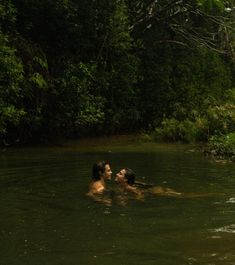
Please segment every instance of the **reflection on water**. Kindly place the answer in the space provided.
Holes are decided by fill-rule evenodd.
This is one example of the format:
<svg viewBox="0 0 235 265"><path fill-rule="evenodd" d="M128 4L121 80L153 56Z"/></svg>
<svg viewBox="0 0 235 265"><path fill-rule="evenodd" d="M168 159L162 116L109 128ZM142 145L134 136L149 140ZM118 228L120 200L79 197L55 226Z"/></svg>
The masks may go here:
<svg viewBox="0 0 235 265"><path fill-rule="evenodd" d="M57 265L68 265L72 264L87 265L143 265L166 265L207 264L224 265L235 264L235 222L234 196L235 178L235 163L217 163L206 158L191 146L177 145L160 145L152 143L140 143L125 139L104 140L99 139L77 143L70 143L64 147L52 148L8 150L0 153L0 207L1 211L0 226L0 265L40 264ZM120 191L114 182L107 183L109 192L105 195L112 199L112 203L106 204L94 202L86 194L90 180L91 167L94 162L102 159L109 160L114 173L126 166L134 169L138 176L138 180L174 190L183 194L195 194L199 196L158 196L150 192L146 192L143 199L139 199L132 195Z"/></svg>
<svg viewBox="0 0 235 265"><path fill-rule="evenodd" d="M235 198L230 198L225 202L228 203L235 203Z"/></svg>
<svg viewBox="0 0 235 265"><path fill-rule="evenodd" d="M234 233L235 233L235 224L231 224L233 225L230 225L214 229L214 230L211 231L217 233L219 232Z"/></svg>

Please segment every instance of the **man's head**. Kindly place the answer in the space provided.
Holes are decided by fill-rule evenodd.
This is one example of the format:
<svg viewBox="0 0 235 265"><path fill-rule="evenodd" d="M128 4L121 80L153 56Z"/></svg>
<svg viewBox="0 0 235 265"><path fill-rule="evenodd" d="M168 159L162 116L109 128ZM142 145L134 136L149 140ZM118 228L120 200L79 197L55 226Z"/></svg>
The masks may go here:
<svg viewBox="0 0 235 265"><path fill-rule="evenodd" d="M116 178L115 180L120 183L124 183L125 182L129 185L133 185L135 182L135 174L133 170L129 168L125 168L121 170L116 174Z"/></svg>
<svg viewBox="0 0 235 265"><path fill-rule="evenodd" d="M93 165L92 172L92 177L93 181L97 181L102 179L100 178L107 179L111 180L111 176L112 172L109 163L104 161L99 161Z"/></svg>

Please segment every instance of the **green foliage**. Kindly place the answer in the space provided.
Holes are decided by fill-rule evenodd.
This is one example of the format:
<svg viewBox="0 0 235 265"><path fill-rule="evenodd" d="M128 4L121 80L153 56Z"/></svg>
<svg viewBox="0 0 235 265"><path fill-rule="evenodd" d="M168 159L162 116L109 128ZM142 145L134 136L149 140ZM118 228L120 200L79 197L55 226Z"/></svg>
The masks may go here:
<svg viewBox="0 0 235 265"><path fill-rule="evenodd" d="M57 118L59 121L62 117L62 121L65 127L75 132L79 133L79 130L83 130L85 129L92 128L96 125L102 124L104 120L104 100L97 93L96 88L97 90L96 84L97 85L94 81L94 77L96 73L96 65L92 64L83 64L85 63L74 64L68 63L67 69L65 71L63 78L59 79L59 93L58 97L59 97L61 103L59 113L57 113Z"/></svg>
<svg viewBox="0 0 235 265"><path fill-rule="evenodd" d="M138 108L138 93L139 89L136 85L140 78L139 69L139 60L132 52L133 44L133 40L130 35L129 28L129 20L127 14L127 8L124 0L120 0L110 1L106 0L101 2L97 3L97 20L96 18L97 31L100 35L98 45L99 48L98 52L97 65L98 65L96 78L100 85L101 95L106 99L105 106L105 127L111 132L135 128L140 121L140 111Z"/></svg>
<svg viewBox="0 0 235 265"><path fill-rule="evenodd" d="M235 134L234 132L221 136L215 136L211 137L208 144L209 150L213 155L225 157L235 158Z"/></svg>
<svg viewBox="0 0 235 265"><path fill-rule="evenodd" d="M192 110L186 109L181 106L177 111L177 115L178 119L172 118L164 119L160 126L155 131L155 138L158 139L172 141L184 141L188 142L201 141L207 141L212 136L219 135L225 135L231 133L235 131L235 112L234 89L230 89L225 93L223 101L219 106L218 104L218 100L213 99L208 99L203 102L197 110Z"/></svg>
<svg viewBox="0 0 235 265"><path fill-rule="evenodd" d="M175 99L176 104L172 104L175 118L182 119L181 113L178 112L180 104L185 110L186 115L193 109L200 111L204 106L205 110L209 104L213 104L213 100L218 100L222 98L225 91L231 87L231 76L230 71L219 55L202 49L198 49L190 52L181 50L174 59L174 74L172 82L172 86L174 87L174 91L172 95Z"/></svg>
<svg viewBox="0 0 235 265"><path fill-rule="evenodd" d="M146 133L142 133L138 136L137 140L140 142L150 142L154 140L154 136L153 138L152 133L150 134Z"/></svg>
<svg viewBox="0 0 235 265"><path fill-rule="evenodd" d="M6 33L10 33L11 30L13 30L16 20L16 10L11 1L9 0L3 0L0 4L0 31L3 31L6 35Z"/></svg>
<svg viewBox="0 0 235 265"><path fill-rule="evenodd" d="M197 0L197 4L199 7L199 8L208 13L218 14L224 12L225 7L224 5L224 1L222 0Z"/></svg>
<svg viewBox="0 0 235 265"><path fill-rule="evenodd" d="M0 87L1 89L0 94L2 98L5 93L5 97L9 99L8 95L14 92L17 96L20 90L19 83L23 78L23 68L21 63L19 59L16 57L14 49L8 46L8 42L6 37L4 35L0 35L0 82L1 80Z"/></svg>
<svg viewBox="0 0 235 265"><path fill-rule="evenodd" d="M0 105L0 139L4 139L8 132L8 126L11 125L11 126L14 125L14 127L18 126L22 119L25 115L25 111L22 109L17 109L12 105L6 105L1 102Z"/></svg>
<svg viewBox="0 0 235 265"><path fill-rule="evenodd" d="M24 79L23 77L21 96L16 102L24 107L25 115L18 129L20 137L20 142L29 141L40 141L44 134L48 134L47 123L48 122L47 118L51 113L47 113L48 109L48 105L52 104L49 100L53 100L52 94L55 93L52 83L50 79L49 69L48 65L47 58L40 46L27 40L20 36L19 35L17 40L12 40L12 42L15 46L17 48L17 52L21 58L24 68Z"/></svg>
<svg viewBox="0 0 235 265"><path fill-rule="evenodd" d="M6 37L2 33L0 36L0 139L3 139L4 136L7 135L9 126L17 126L25 113L23 109L17 104L17 99L19 99L22 88L23 74L23 67L21 61L17 57L14 49L8 46L8 42Z"/></svg>
<svg viewBox="0 0 235 265"><path fill-rule="evenodd" d="M200 134L201 133L199 129L201 125L199 120L197 124L189 120L179 121L175 119L165 119L162 123L162 127L160 128L156 128L154 132L154 136L155 140L160 141L158 140L169 141L176 141L189 142L193 142L199 140Z"/></svg>
<svg viewBox="0 0 235 265"><path fill-rule="evenodd" d="M235 104L225 103L225 104L217 106L211 107L210 106L207 112L207 116L210 130L210 134L214 135L215 134L226 134L230 132L235 131Z"/></svg>
<svg viewBox="0 0 235 265"><path fill-rule="evenodd" d="M231 86L232 80L232 75L229 67L218 54L202 49L194 49L192 50L165 46L167 47L156 50L150 48L143 54L142 65L142 71L145 75L142 83L143 115L146 125L150 124L155 127L159 125L163 117L169 118L173 118L177 120L192 119L189 115L193 114L193 110L199 113L205 112L209 105L214 104L215 101L220 100L224 97L224 91L228 90Z"/></svg>
<svg viewBox="0 0 235 265"><path fill-rule="evenodd" d="M30 81L33 82L31 83L40 89L43 89L47 87L47 83L41 74L37 73L32 73L34 74L30 77Z"/></svg>
<svg viewBox="0 0 235 265"><path fill-rule="evenodd" d="M74 137L90 133L115 133L158 128L154 133L155 137L170 141L207 141L210 136L215 135L227 134L234 131L235 93L232 87L234 80L234 67L231 60L234 50L233 35L234 31L232 27L234 21L233 10L229 12L224 9L232 5L232 1L203 0L175 1L105 0L96 1L80 0L19 0L15 1L3 0L0 4L0 127L1 139L21 139L36 141L56 136ZM226 57L213 51L227 52ZM198 47L193 46L192 43L198 43Z"/></svg>

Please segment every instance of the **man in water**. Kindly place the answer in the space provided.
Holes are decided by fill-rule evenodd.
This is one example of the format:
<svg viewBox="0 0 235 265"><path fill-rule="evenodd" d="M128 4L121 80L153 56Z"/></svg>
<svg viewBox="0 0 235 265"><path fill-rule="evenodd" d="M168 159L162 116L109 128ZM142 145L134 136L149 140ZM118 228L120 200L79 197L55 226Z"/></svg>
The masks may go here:
<svg viewBox="0 0 235 265"><path fill-rule="evenodd" d="M88 195L99 194L103 193L106 189L106 185L105 181L107 180L111 180L112 170L111 172L110 164L107 162L103 161L99 161L93 165L92 172L92 181L89 186L89 190Z"/></svg>

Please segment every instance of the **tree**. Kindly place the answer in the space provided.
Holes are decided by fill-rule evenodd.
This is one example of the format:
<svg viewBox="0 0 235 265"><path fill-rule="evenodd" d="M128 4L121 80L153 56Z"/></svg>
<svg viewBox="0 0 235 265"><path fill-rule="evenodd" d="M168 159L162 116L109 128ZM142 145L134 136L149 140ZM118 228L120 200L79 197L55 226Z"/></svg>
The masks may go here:
<svg viewBox="0 0 235 265"><path fill-rule="evenodd" d="M19 124L22 118L25 114L23 107L18 104L21 96L23 76L23 68L22 64L20 60L15 53L15 49L9 46L8 42L7 37L0 32L0 140L5 140L7 135L10 131L10 128L16 128Z"/></svg>
<svg viewBox="0 0 235 265"><path fill-rule="evenodd" d="M137 0L128 2L131 9L132 25L130 29L132 30L134 36L143 36L150 32L155 35L155 40L154 44L159 45L159 44L170 43L184 46L194 44L205 47L218 52L234 57L234 19L235 9L233 1L203 0L183 0L175 1L169 0L165 1L143 1L145 2ZM157 31L162 28L164 28L164 35L160 34L160 37ZM226 39L222 37L226 35Z"/></svg>

